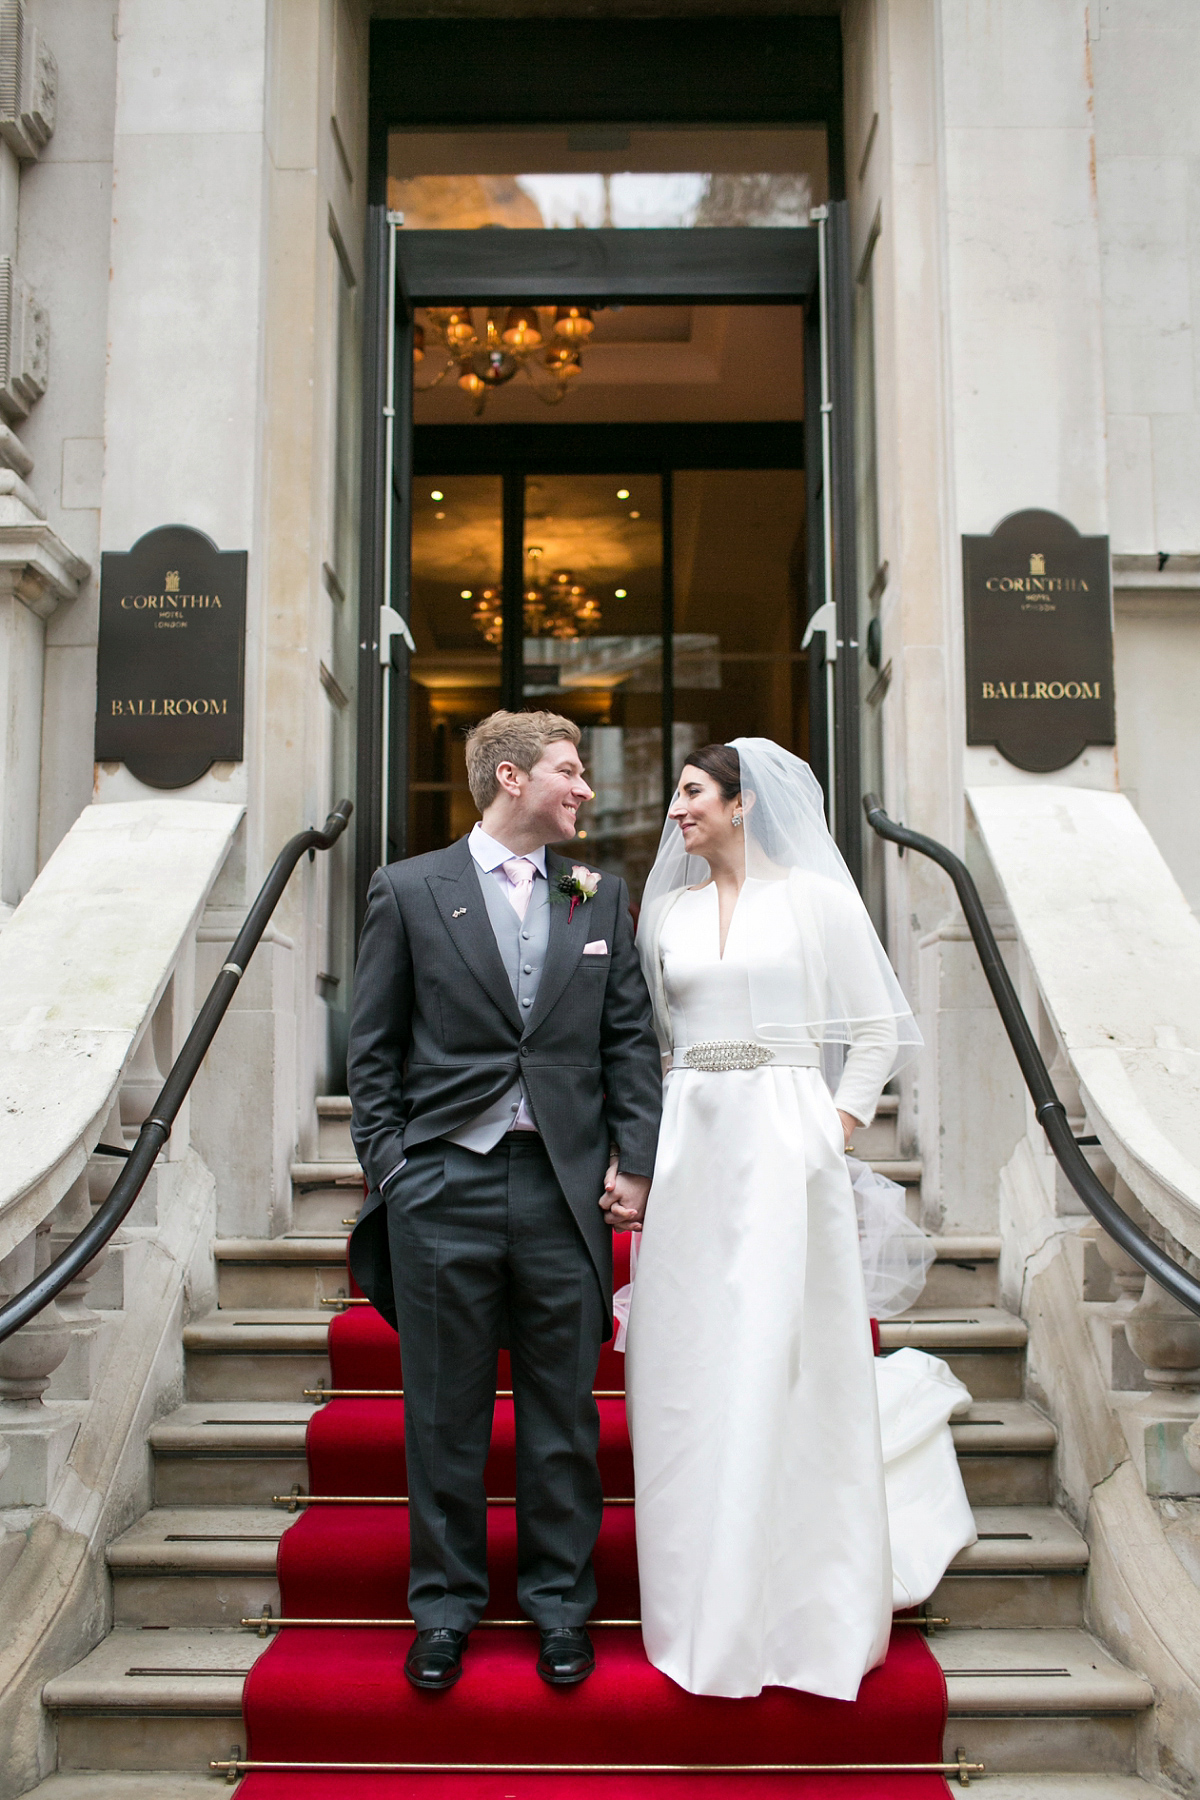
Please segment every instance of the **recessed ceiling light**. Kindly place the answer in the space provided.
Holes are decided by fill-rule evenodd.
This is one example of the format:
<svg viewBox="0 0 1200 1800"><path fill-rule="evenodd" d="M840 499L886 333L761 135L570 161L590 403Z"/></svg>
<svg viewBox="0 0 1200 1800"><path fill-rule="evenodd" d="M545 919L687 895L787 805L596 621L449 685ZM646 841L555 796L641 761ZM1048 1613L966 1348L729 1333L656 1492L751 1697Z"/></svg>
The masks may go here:
<svg viewBox="0 0 1200 1800"><path fill-rule="evenodd" d="M472 590L462 590L460 597L465 600L469 600L473 597Z"/></svg>
<svg viewBox="0 0 1200 1800"><path fill-rule="evenodd" d="M588 833L586 829L577 831L578 838L585 839L588 837Z"/></svg>
<svg viewBox="0 0 1200 1800"><path fill-rule="evenodd" d="M627 590L623 588L617 588L615 591L615 597L619 599L624 599L627 595Z"/></svg>
<svg viewBox="0 0 1200 1800"><path fill-rule="evenodd" d="M444 499L444 493L440 490L432 490L430 496L431 500L438 503Z"/></svg>
<svg viewBox="0 0 1200 1800"><path fill-rule="evenodd" d="M640 510L631 510L629 514L630 518L635 520L640 519L641 515Z"/></svg>
<svg viewBox="0 0 1200 1800"><path fill-rule="evenodd" d="M446 516L444 511L439 511L435 513L435 519L439 520L443 520Z"/></svg>
<svg viewBox="0 0 1200 1800"><path fill-rule="evenodd" d="M617 491L617 499L626 500L630 497L630 491L626 488L622 488Z"/></svg>

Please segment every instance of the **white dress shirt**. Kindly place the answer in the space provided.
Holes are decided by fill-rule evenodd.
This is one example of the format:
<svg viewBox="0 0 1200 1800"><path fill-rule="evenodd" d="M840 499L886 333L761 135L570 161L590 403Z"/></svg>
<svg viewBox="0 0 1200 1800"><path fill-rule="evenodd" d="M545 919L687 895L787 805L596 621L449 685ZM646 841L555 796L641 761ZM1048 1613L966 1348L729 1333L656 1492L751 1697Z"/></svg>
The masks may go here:
<svg viewBox="0 0 1200 1800"><path fill-rule="evenodd" d="M472 857L481 871L491 875L508 898L514 890L502 865L517 855L485 831L480 823L476 822L469 836L468 845ZM517 1113L510 1128L515 1131L537 1132L537 1127L530 1113L525 1096L522 1091ZM545 845L521 854L535 867L535 880L539 874L543 880L547 879Z"/></svg>

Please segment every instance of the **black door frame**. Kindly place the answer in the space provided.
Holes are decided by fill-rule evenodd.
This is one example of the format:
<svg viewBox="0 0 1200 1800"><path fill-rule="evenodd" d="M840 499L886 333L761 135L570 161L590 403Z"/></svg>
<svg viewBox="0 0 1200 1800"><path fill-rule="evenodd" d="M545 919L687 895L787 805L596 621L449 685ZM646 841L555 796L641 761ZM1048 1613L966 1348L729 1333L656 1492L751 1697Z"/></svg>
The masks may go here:
<svg viewBox="0 0 1200 1800"><path fill-rule="evenodd" d="M855 629L849 238L844 183L841 35L836 17L733 17L668 20L375 20L371 28L364 348L362 526L356 925L361 926L368 883L383 856L403 854L404 821L393 808L385 840L381 820L383 683L391 683L392 715L400 720L407 694L407 652L396 637L385 669L379 659L381 609L387 603L408 618L408 500L395 473L411 469L411 376L412 308L425 302L583 299L648 302L804 302L808 319L807 394L816 284L815 231L569 232L403 232L404 291L395 300L396 409L393 471L385 468L388 289L387 151L389 130L555 124L821 125L826 129L829 167L830 373L836 399L830 472L821 471L819 409L807 404L804 429L811 521L820 517L822 479L832 481L838 635L849 650ZM859 875L857 687L850 654L835 665L838 841L856 879ZM825 599L820 531L809 530L809 615ZM403 794L407 747L403 730L390 732L389 792ZM383 530L388 479L393 486L392 593L383 593ZM814 725L823 717L824 691L812 657ZM740 272L749 250L758 269L752 282Z"/></svg>

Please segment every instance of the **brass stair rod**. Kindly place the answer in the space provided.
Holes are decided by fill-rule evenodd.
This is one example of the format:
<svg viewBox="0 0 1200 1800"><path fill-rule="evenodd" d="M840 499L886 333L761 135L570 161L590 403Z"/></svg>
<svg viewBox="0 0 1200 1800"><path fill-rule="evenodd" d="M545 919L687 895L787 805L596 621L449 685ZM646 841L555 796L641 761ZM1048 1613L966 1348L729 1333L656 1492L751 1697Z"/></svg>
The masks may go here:
<svg viewBox="0 0 1200 1800"><path fill-rule="evenodd" d="M736 1774L933 1773L956 1776L962 1786L969 1786L971 1776L984 1774L986 1764L968 1761L963 1750L956 1761L787 1764L695 1764L661 1765L621 1764L502 1763L287 1761L233 1758L209 1761L212 1773L224 1772L231 1783L244 1772L390 1773L521 1774Z"/></svg>

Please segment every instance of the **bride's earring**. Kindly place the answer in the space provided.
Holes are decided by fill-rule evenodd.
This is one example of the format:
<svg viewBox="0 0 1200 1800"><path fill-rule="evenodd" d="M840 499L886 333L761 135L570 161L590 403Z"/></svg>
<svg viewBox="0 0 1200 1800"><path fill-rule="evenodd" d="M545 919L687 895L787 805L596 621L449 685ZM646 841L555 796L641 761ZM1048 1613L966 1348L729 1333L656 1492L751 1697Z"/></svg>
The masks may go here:
<svg viewBox="0 0 1200 1800"><path fill-rule="evenodd" d="M742 815L739 813L735 813L732 817L731 823L734 828L740 828L742 824Z"/></svg>

